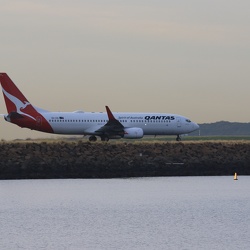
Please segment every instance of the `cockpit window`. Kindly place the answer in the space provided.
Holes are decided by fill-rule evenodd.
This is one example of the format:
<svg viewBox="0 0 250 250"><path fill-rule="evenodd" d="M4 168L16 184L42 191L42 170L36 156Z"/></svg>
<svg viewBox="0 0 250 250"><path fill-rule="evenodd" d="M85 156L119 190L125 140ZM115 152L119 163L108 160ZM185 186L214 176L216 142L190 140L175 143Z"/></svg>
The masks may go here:
<svg viewBox="0 0 250 250"><path fill-rule="evenodd" d="M192 120L186 119L186 122L190 123L191 121Z"/></svg>

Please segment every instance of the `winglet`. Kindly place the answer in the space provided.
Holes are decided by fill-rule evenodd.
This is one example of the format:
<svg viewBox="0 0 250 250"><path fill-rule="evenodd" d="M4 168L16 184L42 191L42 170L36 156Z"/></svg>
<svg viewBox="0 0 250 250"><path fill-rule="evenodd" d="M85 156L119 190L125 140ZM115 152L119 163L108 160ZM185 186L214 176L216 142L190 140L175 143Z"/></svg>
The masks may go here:
<svg viewBox="0 0 250 250"><path fill-rule="evenodd" d="M108 106L105 106L109 120L116 120Z"/></svg>

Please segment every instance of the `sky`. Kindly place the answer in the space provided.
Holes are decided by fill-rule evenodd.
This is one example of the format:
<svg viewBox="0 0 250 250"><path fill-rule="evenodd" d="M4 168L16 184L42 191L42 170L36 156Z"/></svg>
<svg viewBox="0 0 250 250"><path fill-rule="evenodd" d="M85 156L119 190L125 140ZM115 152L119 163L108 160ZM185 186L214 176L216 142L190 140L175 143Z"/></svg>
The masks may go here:
<svg viewBox="0 0 250 250"><path fill-rule="evenodd" d="M6 72L33 105L52 111L72 111L76 110L93 111L104 111L107 104L113 112L152 112L173 113L183 115L198 123L209 123L219 121L250 122L249 102L250 86L249 78L250 68L250 0L233 1L229 0L132 0L121 1L103 0L23 0L0 0L0 72ZM47 137L51 139L51 135L28 130L6 122L0 116L0 138L5 140ZM0 100L0 113L7 113L2 94Z"/></svg>

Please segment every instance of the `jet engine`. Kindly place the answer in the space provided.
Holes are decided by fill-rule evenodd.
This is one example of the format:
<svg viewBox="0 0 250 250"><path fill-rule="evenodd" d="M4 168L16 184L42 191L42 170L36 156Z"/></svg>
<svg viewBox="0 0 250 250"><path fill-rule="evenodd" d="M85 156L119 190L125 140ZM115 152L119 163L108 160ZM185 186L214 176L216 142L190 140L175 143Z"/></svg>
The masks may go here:
<svg viewBox="0 0 250 250"><path fill-rule="evenodd" d="M125 128L124 131L124 137L122 138L131 139L138 139L143 137L143 133L144 134L142 129L137 127L134 127L130 128Z"/></svg>

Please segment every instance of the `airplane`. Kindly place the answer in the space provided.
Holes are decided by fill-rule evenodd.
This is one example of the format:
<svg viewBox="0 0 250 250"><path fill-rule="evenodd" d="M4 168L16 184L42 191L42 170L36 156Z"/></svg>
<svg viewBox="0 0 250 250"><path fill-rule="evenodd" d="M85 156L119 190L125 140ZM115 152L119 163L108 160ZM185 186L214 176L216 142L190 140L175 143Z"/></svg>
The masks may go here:
<svg viewBox="0 0 250 250"><path fill-rule="evenodd" d="M82 111L66 112L52 112L33 106L12 81L6 73L0 73L0 80L8 114L1 114L6 121L17 125L22 128L27 128L47 133L89 136L89 141L97 141L97 136L101 138L101 141L109 141L109 139L119 139L123 138L128 139L139 139L146 135L177 135L176 140L180 142L182 134L187 134L196 130L199 128L198 124L183 116L175 114L163 113L139 113L111 112L110 108L106 106L106 112L86 112Z"/></svg>

